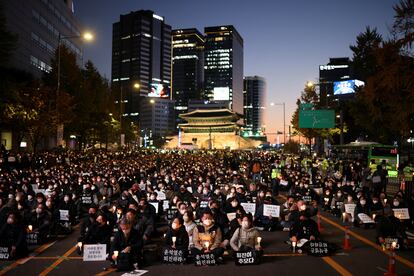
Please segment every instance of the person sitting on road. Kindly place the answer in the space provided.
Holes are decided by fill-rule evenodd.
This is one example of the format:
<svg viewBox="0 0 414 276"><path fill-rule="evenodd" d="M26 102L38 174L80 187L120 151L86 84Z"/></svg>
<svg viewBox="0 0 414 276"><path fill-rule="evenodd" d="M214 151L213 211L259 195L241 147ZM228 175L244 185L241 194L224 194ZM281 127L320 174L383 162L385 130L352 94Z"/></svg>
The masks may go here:
<svg viewBox="0 0 414 276"><path fill-rule="evenodd" d="M110 226L108 225L106 216L102 214L98 214L98 215L95 222L89 227L87 232L85 236L81 242L83 242L83 244L106 244L108 249L110 245L110 239L112 234L112 230Z"/></svg>
<svg viewBox="0 0 414 276"><path fill-rule="evenodd" d="M188 254L189 242L189 236L184 225L184 220L181 218L174 218L171 225L166 234L165 239L164 246L169 249L174 249L183 251L183 254L185 258Z"/></svg>
<svg viewBox="0 0 414 276"><path fill-rule="evenodd" d="M219 227L215 225L213 218L213 214L209 211L205 211L201 217L202 225L198 226L194 229L193 239L194 243L194 248L192 248L192 255L199 255L205 253L212 253L220 263L223 259L224 248L220 246L222 241L222 233Z"/></svg>
<svg viewBox="0 0 414 276"><path fill-rule="evenodd" d="M332 199L331 206L331 210L332 214L338 217L340 217L342 212L341 212L344 202L345 198L342 191L340 190L338 190L335 195Z"/></svg>
<svg viewBox="0 0 414 276"><path fill-rule="evenodd" d="M184 226L185 226L187 233L189 237L189 249L190 249L195 246L194 245L193 238L194 230L197 226L194 222L194 217L192 212L190 211L186 211L183 215Z"/></svg>
<svg viewBox="0 0 414 276"><path fill-rule="evenodd" d="M45 210L45 206L42 204L38 204L36 208L32 214L29 224L33 226L33 232L37 232L39 236L39 239L41 243L45 242L48 237L49 237L51 229L51 214Z"/></svg>
<svg viewBox="0 0 414 276"><path fill-rule="evenodd" d="M399 219L395 217L393 212L390 207L385 207L382 215L376 216L376 237L377 243L384 246L387 238L397 239L399 244L400 248L408 248L408 240L406 232L406 227Z"/></svg>
<svg viewBox="0 0 414 276"><path fill-rule="evenodd" d="M248 251L252 250L261 251L262 249L258 242L257 238L259 237L259 233L257 229L253 227L253 218L251 214L245 214L242 219L241 226L234 233L230 241L231 248L236 252L239 251Z"/></svg>
<svg viewBox="0 0 414 276"><path fill-rule="evenodd" d="M151 239L151 236L154 230L154 224L144 216L138 216L136 211L133 209L129 209L126 214L126 218L131 224L134 229L137 230L140 235L144 241L145 244L149 243Z"/></svg>
<svg viewBox="0 0 414 276"><path fill-rule="evenodd" d="M254 217L255 217L255 226L263 228L266 231L275 231L278 225L278 218L275 218L271 216L264 216L264 204L273 205L274 203L278 204L277 203L271 196L266 196L263 202L257 205Z"/></svg>
<svg viewBox="0 0 414 276"><path fill-rule="evenodd" d="M89 230L95 222L97 213L97 209L95 206L91 206L88 210L88 216L84 218L83 219L81 223L80 230L80 236L78 240L78 242L82 242L84 239Z"/></svg>
<svg viewBox="0 0 414 276"><path fill-rule="evenodd" d="M12 212L8 214L6 223L0 226L0 246L9 248L9 254L12 259L16 259L27 256L28 250L26 240L26 233L25 228L20 219L17 213Z"/></svg>
<svg viewBox="0 0 414 276"><path fill-rule="evenodd" d="M139 264L142 257L143 243L142 237L139 235L138 231L134 229L128 220L124 218L119 224L120 231L116 232L114 238L113 242L111 246L110 254L111 258L115 263L119 270L130 270L135 267L137 270Z"/></svg>
<svg viewBox="0 0 414 276"><path fill-rule="evenodd" d="M290 240L291 242L295 242L297 243L297 247L300 247L308 241L311 241L318 240L320 235L316 222L310 218L308 211L301 211L300 214L299 220L294 223L291 229L289 234Z"/></svg>
<svg viewBox="0 0 414 276"><path fill-rule="evenodd" d="M372 215L371 214L371 210L369 204L368 204L366 199L365 196L361 196L359 199L359 200L354 211L354 216L353 214L354 220L354 226L359 227L364 225L366 229L367 228L374 225L371 223L364 223L359 216L360 214L364 214L368 216Z"/></svg>

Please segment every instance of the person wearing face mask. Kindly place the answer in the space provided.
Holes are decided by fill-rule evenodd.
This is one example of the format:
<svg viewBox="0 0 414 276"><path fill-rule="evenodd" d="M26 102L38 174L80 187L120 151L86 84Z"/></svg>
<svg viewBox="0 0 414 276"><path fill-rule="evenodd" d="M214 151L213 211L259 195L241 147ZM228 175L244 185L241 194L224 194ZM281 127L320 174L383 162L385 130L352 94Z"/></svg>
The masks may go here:
<svg viewBox="0 0 414 276"><path fill-rule="evenodd" d="M28 252L28 249L26 241L26 233L25 228L20 219L20 216L16 213L13 212L8 214L6 222L0 226L0 246L9 248L10 257L13 259L21 258L26 256Z"/></svg>
<svg viewBox="0 0 414 276"><path fill-rule="evenodd" d="M220 263L223 259L224 249L221 245L222 239L222 234L221 229L217 226L215 224L212 213L206 210L201 217L202 225L198 226L194 229L193 239L194 243L194 248L192 248L192 255L199 255L205 253L212 253Z"/></svg>
<svg viewBox="0 0 414 276"><path fill-rule="evenodd" d="M181 185L179 189L179 192L177 194L180 199L185 202L189 202L191 200L192 196L192 194L188 191L184 185Z"/></svg>
<svg viewBox="0 0 414 276"><path fill-rule="evenodd" d="M317 224L314 220L310 219L310 215L308 211L301 211L299 216L299 220L296 221L291 228L289 235L291 243L292 242L299 242L302 240L311 241L318 240L320 235ZM298 245L297 243L297 247L302 247Z"/></svg>
<svg viewBox="0 0 414 276"><path fill-rule="evenodd" d="M387 238L397 239L400 249L408 249L408 237L406 233L406 227L402 221L394 216L392 209L389 206L385 206L381 214L376 217L376 240L379 245L383 245Z"/></svg>
<svg viewBox="0 0 414 276"><path fill-rule="evenodd" d="M186 211L183 215L183 219L185 228L189 237L189 249L190 249L195 246L194 245L193 239L194 229L198 226L194 223L194 219L193 214L191 211Z"/></svg>
<svg viewBox="0 0 414 276"><path fill-rule="evenodd" d="M139 262L141 264L142 256L143 242L142 237L137 230L133 228L131 224L128 220L124 218L120 221L119 226L119 231L115 233L113 241L111 245L110 254L112 261L116 262L116 267L121 271L128 271L134 269L132 268L138 269ZM116 251L118 252L118 257L113 253Z"/></svg>
<svg viewBox="0 0 414 276"><path fill-rule="evenodd" d="M172 222L165 236L164 247L170 249L182 250L184 254L183 254L185 258L188 255L189 241L189 236L184 225L184 220L181 218L175 218ZM173 237L175 237L175 241L173 241Z"/></svg>
<svg viewBox="0 0 414 276"><path fill-rule="evenodd" d="M253 218L251 214L247 214L242 217L241 226L234 233L230 241L230 245L232 249L236 252L241 251L248 251L253 250L260 251L262 250L261 246L257 242L257 237L259 237L259 233L257 229L253 227Z"/></svg>
<svg viewBox="0 0 414 276"><path fill-rule="evenodd" d="M372 212L378 215L383 209L383 205L382 205L380 200L379 200L378 196L373 196L372 200L371 209Z"/></svg>
<svg viewBox="0 0 414 276"><path fill-rule="evenodd" d="M110 245L110 238L112 234L112 230L110 226L108 225L106 216L102 214L98 214L95 221L92 223L82 240L79 240L84 244L106 244L108 249Z"/></svg>
<svg viewBox="0 0 414 276"><path fill-rule="evenodd" d="M361 219L360 220L359 214L364 214L368 216L371 216L371 211L370 206L366 199L366 197L361 195L354 211L354 226L358 227L363 226L366 228L372 227L374 225L370 223L365 223L365 225Z"/></svg>
<svg viewBox="0 0 414 276"><path fill-rule="evenodd" d="M51 231L52 221L51 214L48 212L43 204L38 204L35 210L33 211L32 212L29 224L33 226L33 232L37 232L39 235L39 240L42 242L46 241L47 237L50 235Z"/></svg>
<svg viewBox="0 0 414 276"><path fill-rule="evenodd" d="M331 206L331 211L335 216L340 217L342 213L342 209L344 202L345 198L342 191L340 190L339 189L333 198L332 197Z"/></svg>
<svg viewBox="0 0 414 276"><path fill-rule="evenodd" d="M235 197L231 198L229 198L226 203L224 211L226 212L224 213L233 213L237 212L238 209L242 209L243 208L240 204L239 200Z"/></svg>
<svg viewBox="0 0 414 276"><path fill-rule="evenodd" d="M69 221L73 226L76 222L76 217L75 219L76 213L76 207L74 203L71 199L71 195L67 194L63 196L63 201L62 199L59 203L58 209L61 210L68 210L69 212Z"/></svg>
<svg viewBox="0 0 414 276"><path fill-rule="evenodd" d="M93 206L91 206L88 210L88 216L83 218L80 228L80 236L78 240L78 241L82 241L86 235L89 230L95 222L97 214L97 207Z"/></svg>
<svg viewBox="0 0 414 276"><path fill-rule="evenodd" d="M279 224L279 222L278 218L275 218L271 216L265 216L264 213L264 205L279 205L277 201L267 192L266 191L266 196L263 200L263 201L257 203L256 209L254 217L255 217L255 226L262 228L266 231L275 231Z"/></svg>

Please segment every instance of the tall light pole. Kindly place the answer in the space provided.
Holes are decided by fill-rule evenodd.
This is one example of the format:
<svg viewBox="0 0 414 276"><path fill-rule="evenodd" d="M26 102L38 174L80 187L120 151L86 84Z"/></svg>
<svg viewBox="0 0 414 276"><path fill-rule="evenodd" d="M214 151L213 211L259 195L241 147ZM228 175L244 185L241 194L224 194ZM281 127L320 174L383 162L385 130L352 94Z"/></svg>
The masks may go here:
<svg viewBox="0 0 414 276"><path fill-rule="evenodd" d="M271 102L270 105L271 106L277 105L279 106L283 106L283 130L284 140L284 144L286 144L286 128L285 111L285 102L279 103L275 103Z"/></svg>
<svg viewBox="0 0 414 276"><path fill-rule="evenodd" d="M123 95L123 86L121 82L120 87L120 112L119 116L120 128L121 135L120 133L120 144L122 147L125 135L123 132L122 126L123 112L123 105L125 101L124 102ZM138 91L139 91L140 85L138 82L135 82L132 86L132 88Z"/></svg>
<svg viewBox="0 0 414 276"><path fill-rule="evenodd" d="M61 69L61 42L66 39L77 38L81 38L86 41L90 41L94 38L92 34L89 32L85 32L85 33L81 35L71 36L65 36L60 34L62 33L59 33L58 38L58 43L57 47L58 53L57 77L56 101L56 110L58 110L58 101L60 93L60 89ZM56 142L57 146L61 146L62 145L63 133L63 124L59 124L57 130ZM82 54L82 60L83 58L83 52Z"/></svg>

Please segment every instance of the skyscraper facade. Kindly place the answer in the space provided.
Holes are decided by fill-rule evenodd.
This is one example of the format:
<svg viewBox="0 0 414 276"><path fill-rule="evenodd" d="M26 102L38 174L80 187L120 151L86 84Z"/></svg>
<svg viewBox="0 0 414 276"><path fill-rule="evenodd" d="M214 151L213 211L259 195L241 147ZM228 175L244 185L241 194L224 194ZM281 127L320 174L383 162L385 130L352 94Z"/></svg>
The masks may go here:
<svg viewBox="0 0 414 276"><path fill-rule="evenodd" d="M15 68L29 72L36 78L41 78L44 72L48 72L52 71L51 62L59 42L59 36L65 39L61 39L61 43L66 46L70 50L75 53L80 63L82 55L81 38L81 27L75 16L74 9L74 4L72 0L20 0L6 1L2 0L0 2L3 7L6 20L7 29L17 36L17 43L10 60L10 65Z"/></svg>
<svg viewBox="0 0 414 276"><path fill-rule="evenodd" d="M245 136L251 136L262 135L264 130L263 123L263 119L265 106L264 105L266 93L266 83L264 78L257 76L248 76L244 78L244 89L243 93L244 97L244 126L243 130Z"/></svg>
<svg viewBox="0 0 414 276"><path fill-rule="evenodd" d="M171 26L166 24L164 18L156 14L152 11L144 10L129 13L121 16L119 21L113 24L112 65L112 76L111 80L115 93L116 103L120 103L123 117L128 117L133 120L139 120L140 104L140 96L152 96L157 97L170 98L169 89L171 85Z"/></svg>
<svg viewBox="0 0 414 276"><path fill-rule="evenodd" d="M205 30L205 65L204 63L205 84L204 99L211 100L220 101L224 100L229 102L229 108L239 114L243 114L243 39L232 25L224 26L206 27Z"/></svg>
<svg viewBox="0 0 414 276"><path fill-rule="evenodd" d="M177 115L188 112L188 104L189 100L200 100L202 97L204 77L204 37L197 29L191 28L193 29L180 29L172 31L172 73L173 77L172 90L173 99L175 100L175 106L177 121L178 124L181 121Z"/></svg>

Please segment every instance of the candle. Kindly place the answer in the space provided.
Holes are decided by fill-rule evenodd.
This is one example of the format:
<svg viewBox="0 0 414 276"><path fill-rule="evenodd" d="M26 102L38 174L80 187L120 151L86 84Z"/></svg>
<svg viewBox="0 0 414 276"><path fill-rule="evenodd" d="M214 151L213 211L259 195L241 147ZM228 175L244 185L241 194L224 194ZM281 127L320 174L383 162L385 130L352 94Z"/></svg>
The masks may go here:
<svg viewBox="0 0 414 276"><path fill-rule="evenodd" d="M394 241L393 240L391 247L392 245L392 249L395 249L397 245L398 244Z"/></svg>
<svg viewBox="0 0 414 276"><path fill-rule="evenodd" d="M209 249L209 242L207 241L206 240L205 245L206 249Z"/></svg>
<svg viewBox="0 0 414 276"><path fill-rule="evenodd" d="M262 238L261 237L257 237L257 240L258 246L261 246L261 242Z"/></svg>
<svg viewBox="0 0 414 276"><path fill-rule="evenodd" d="M107 199L105 198L107 197L103 196L103 200Z"/></svg>
<svg viewBox="0 0 414 276"><path fill-rule="evenodd" d="M113 212L117 211L116 210L116 206L113 206Z"/></svg>
<svg viewBox="0 0 414 276"><path fill-rule="evenodd" d="M387 202L387 198L384 199L384 204L388 203Z"/></svg>
<svg viewBox="0 0 414 276"><path fill-rule="evenodd" d="M373 214L372 216L373 220L375 220L376 214Z"/></svg>
<svg viewBox="0 0 414 276"><path fill-rule="evenodd" d="M77 245L79 248L82 248L82 242L78 242Z"/></svg>
<svg viewBox="0 0 414 276"><path fill-rule="evenodd" d="M196 217L196 213L197 212L193 211L193 216L195 220Z"/></svg>
<svg viewBox="0 0 414 276"><path fill-rule="evenodd" d="M346 212L343 212L342 214L343 218L343 222L345 222L346 218Z"/></svg>
<svg viewBox="0 0 414 276"><path fill-rule="evenodd" d="M294 254L295 252L296 247L296 243L294 240L292 243L293 251Z"/></svg>
<svg viewBox="0 0 414 276"><path fill-rule="evenodd" d="M119 252L118 251L114 251L113 253L116 259L118 256Z"/></svg>
<svg viewBox="0 0 414 276"><path fill-rule="evenodd" d="M32 233L33 227L32 225L28 225L28 229L30 233L31 231Z"/></svg>
<svg viewBox="0 0 414 276"><path fill-rule="evenodd" d="M174 236L172 237L173 247L175 247L176 237Z"/></svg>

